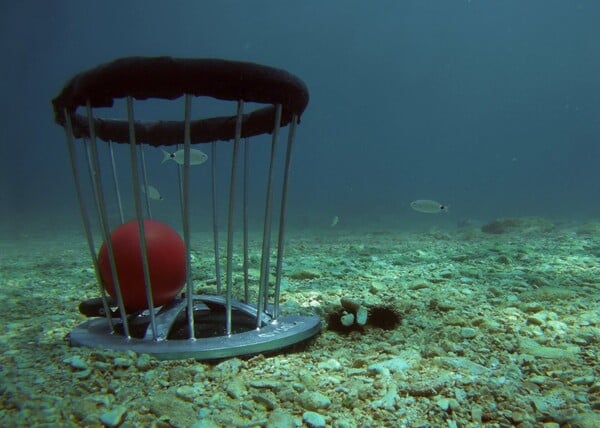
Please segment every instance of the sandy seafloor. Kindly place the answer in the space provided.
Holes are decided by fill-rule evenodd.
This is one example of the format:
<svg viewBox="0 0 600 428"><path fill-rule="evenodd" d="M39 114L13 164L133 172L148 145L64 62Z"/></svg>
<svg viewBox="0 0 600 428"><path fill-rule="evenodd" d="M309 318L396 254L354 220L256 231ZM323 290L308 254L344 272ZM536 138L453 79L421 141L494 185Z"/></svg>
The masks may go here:
<svg viewBox="0 0 600 428"><path fill-rule="evenodd" d="M600 427L600 224L563 224L552 230L527 228L502 234L483 234L477 227L448 231L408 232L390 229L351 230L340 227L318 231L290 231L287 240L282 304L291 312L315 310L324 320L322 333L307 346L286 354L227 360L214 365L191 360L157 361L145 355L70 347L65 337L70 330L85 319L76 309L81 300L99 295L83 233L0 242L1 331L0 336L0 427L43 426L271 427L314 426L349 427ZM381 306L391 307L401 316L398 327L388 330L370 326L346 334L327 329L327 315L340 310L340 297L351 297L371 309ZM193 248L195 290L209 292L212 283L210 242Z"/></svg>

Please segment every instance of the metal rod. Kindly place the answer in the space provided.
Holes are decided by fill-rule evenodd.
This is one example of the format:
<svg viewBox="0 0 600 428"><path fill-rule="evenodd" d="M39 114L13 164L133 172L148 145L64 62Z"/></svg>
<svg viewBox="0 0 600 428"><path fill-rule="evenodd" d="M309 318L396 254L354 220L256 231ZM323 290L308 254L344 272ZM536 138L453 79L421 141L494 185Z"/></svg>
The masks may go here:
<svg viewBox="0 0 600 428"><path fill-rule="evenodd" d="M276 267L276 278L274 294L273 318L276 320L279 316L280 309L279 304L281 284L283 259L284 253L285 233L285 229L287 217L287 201L292 153L294 143L297 120L297 116L293 115L288 131L288 136L285 160L281 198L281 202L279 224Z"/></svg>
<svg viewBox="0 0 600 428"><path fill-rule="evenodd" d="M272 135L271 151L269 165L268 179L267 183L265 211L264 220L260 278L258 296L257 307L258 313L266 311L267 302L267 293L269 280L270 260L271 218L272 220L272 201L274 177L274 169L276 154L277 143L282 113L282 104L277 104L276 109L274 128ZM257 317L257 328L260 328L260 317Z"/></svg>
<svg viewBox="0 0 600 428"><path fill-rule="evenodd" d="M115 193L117 198L117 202L119 210L121 224L124 223L124 214L121 196L119 182L117 173L116 169L116 165L114 153L114 146L112 141L109 141L108 143L111 161L113 180L114 185L115 189Z"/></svg>
<svg viewBox="0 0 600 428"><path fill-rule="evenodd" d="M248 204L249 206L248 195L249 169L249 141L247 137L244 141L244 155L243 178L243 266L244 288L244 303L249 303L249 248L248 227L249 229L248 220Z"/></svg>
<svg viewBox="0 0 600 428"><path fill-rule="evenodd" d="M238 154L241 136L241 132L243 112L243 100L239 100L238 103L234 147L233 145L232 162L230 176L229 205L227 233L228 233L227 244L227 261L226 268L227 272L226 299L226 335L232 335L232 299L233 277L233 265L232 261L233 255L234 207L236 188L236 182Z"/></svg>
<svg viewBox="0 0 600 428"><path fill-rule="evenodd" d="M144 145L140 144L138 147L139 149L141 165L142 177L143 181L144 197L146 207L148 216L151 220L153 217L150 202L148 183L147 176L145 157L144 150Z"/></svg>
<svg viewBox="0 0 600 428"><path fill-rule="evenodd" d="M127 96L126 100L129 129L130 156L131 160L132 177L133 189L140 242L141 246L145 288L153 340L159 340L158 332L156 323L151 281L149 268L145 230L141 201L139 182L139 176L136 153L136 142L135 127L133 107L133 100L131 96Z"/></svg>
<svg viewBox="0 0 600 428"><path fill-rule="evenodd" d="M214 257L215 263L215 269L217 290L217 294L221 295L222 289L222 277L220 261L219 236L218 225L217 198L217 172L216 174L217 167L216 165L217 161L217 144L214 140L211 144L212 153L211 166L212 196L212 206L213 228Z"/></svg>
<svg viewBox="0 0 600 428"><path fill-rule="evenodd" d="M91 156L92 178L99 215L100 226L104 241L107 247L109 258L109 262L116 296L124 331L124 335L130 339L129 327L121 291L110 231L108 223L108 217L105 203L104 202L104 195L100 172L100 167L98 157L94 121L90 100L87 100L86 104L90 137L90 142L89 146Z"/></svg>
<svg viewBox="0 0 600 428"><path fill-rule="evenodd" d="M97 281L100 291L104 311L111 330L114 330L114 324L106 296L106 291L103 286L98 264L90 220L84 199L76 156L72 124L70 115L66 109L64 109L64 115L66 119L66 124L65 131L67 144L73 177L82 220L90 254L91 256Z"/></svg>
<svg viewBox="0 0 600 428"><path fill-rule="evenodd" d="M182 169L182 165L178 163L177 164L177 171L178 185L180 205L182 224L182 229L183 227L184 210L183 195L183 184ZM179 151L181 147L178 143L175 147L175 153ZM184 114L185 116L185 111ZM185 134L184 136L185 139ZM185 133L185 129L184 132Z"/></svg>
<svg viewBox="0 0 600 428"><path fill-rule="evenodd" d="M191 95L185 94L185 117L184 140L184 158L182 184L182 195L183 231L186 250L186 294L187 304L188 326L191 341L195 341L195 329L193 307L193 287L191 275L191 243L189 219L189 214L190 210L189 203L189 194L190 180L189 178L191 154L190 150L191 140L190 126L191 120Z"/></svg>

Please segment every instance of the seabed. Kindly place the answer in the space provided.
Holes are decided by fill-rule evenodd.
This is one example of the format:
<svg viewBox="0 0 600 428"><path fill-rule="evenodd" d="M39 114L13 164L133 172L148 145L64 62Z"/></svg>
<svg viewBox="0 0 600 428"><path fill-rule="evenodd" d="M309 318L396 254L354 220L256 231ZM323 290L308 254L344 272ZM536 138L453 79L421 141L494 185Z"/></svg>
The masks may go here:
<svg viewBox="0 0 600 428"><path fill-rule="evenodd" d="M352 230L341 225L323 230L290 230L288 234L281 304L284 314L317 314L323 318L323 332L315 339L286 353L201 363L193 359L162 361L140 354L70 346L66 336L86 319L76 311L79 303L98 293L83 237L78 233L0 242L0 287L3 305L0 315L0 426L143 426L252 427L309 426L354 427L379 426L402 427L599 427L600 412L600 223L564 224L551 228L527 227L490 235L472 226L450 231L407 232L391 228ZM399 314L400 323L391 330L369 325L344 332L327 328L330 314L340 311L340 298L352 298L373 311L384 306ZM192 248L195 292L210 293L214 287L212 251ZM210 246L208 236L192 239Z"/></svg>

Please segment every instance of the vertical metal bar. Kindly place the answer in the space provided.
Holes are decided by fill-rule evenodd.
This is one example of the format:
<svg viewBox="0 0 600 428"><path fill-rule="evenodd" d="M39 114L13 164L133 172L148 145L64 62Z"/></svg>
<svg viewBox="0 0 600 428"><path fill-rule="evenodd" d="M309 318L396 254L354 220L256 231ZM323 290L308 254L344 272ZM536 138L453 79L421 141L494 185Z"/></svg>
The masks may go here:
<svg viewBox="0 0 600 428"><path fill-rule="evenodd" d="M191 119L191 95L185 94L185 117L184 140L184 157L182 187L182 195L183 231L186 250L186 294L187 304L188 326L191 341L195 341L195 329L193 309L193 286L191 276L191 256L189 214L190 209L189 204L189 182L191 133L190 129Z"/></svg>
<svg viewBox="0 0 600 428"><path fill-rule="evenodd" d="M177 164L177 172L178 182L179 196L182 222L185 215L184 213L183 190L183 186L182 165L178 163ZM179 144L175 145L175 153L177 153L181 148L182 147ZM185 139L185 135L184 133L184 137ZM184 114L185 116L185 111ZM184 132L185 134L185 129ZM183 228L183 223L182 226Z"/></svg>
<svg viewBox="0 0 600 428"><path fill-rule="evenodd" d="M123 209L122 202L118 177L116 169L116 165L114 153L114 145L112 141L108 142L111 161L113 180L119 211L121 224L125 223L124 222L124 213Z"/></svg>
<svg viewBox="0 0 600 428"><path fill-rule="evenodd" d="M153 217L151 209L150 201L148 184L146 166L144 151L144 146L145 145L141 144L138 146L140 154L141 166L143 182L144 196L145 203L148 215L148 217L152 219Z"/></svg>
<svg viewBox="0 0 600 428"><path fill-rule="evenodd" d="M257 328L261 327L261 318L260 313L266 311L266 299L269 280L270 260L271 218L272 220L272 201L274 177L274 167L276 159L276 149L282 113L282 104L277 104L276 109L274 128L272 135L271 151L267 184L263 234L261 261L260 281L259 288L257 306Z"/></svg>
<svg viewBox="0 0 600 428"><path fill-rule="evenodd" d="M220 261L219 236L218 227L217 198L217 174L216 172L217 168L216 164L217 162L217 144L214 140L211 144L212 153L211 166L212 196L212 206L213 228L214 257L215 261L215 269L217 290L217 294L221 295L222 289L222 277Z"/></svg>
<svg viewBox="0 0 600 428"><path fill-rule="evenodd" d="M226 335L232 335L232 309L233 265L232 261L233 255L234 207L236 188L237 164L241 134L243 111L243 100L239 100L238 102L234 144L232 156L232 163L230 175L229 205L227 233L228 233L227 244L227 263L226 268L227 272L226 297Z"/></svg>
<svg viewBox="0 0 600 428"><path fill-rule="evenodd" d="M86 102L90 139L90 148L92 172L92 179L95 192L97 205L99 212L99 217L101 229L104 241L107 247L112 277L115 288L115 293L117 296L117 303L119 308L125 336L130 339L129 327L124 305L112 243L111 234L108 223L108 218L104 196L97 150L94 120L90 101L88 99Z"/></svg>
<svg viewBox="0 0 600 428"><path fill-rule="evenodd" d="M157 326L155 318L155 310L153 301L152 288L149 268L145 230L141 201L139 182L139 176L136 153L136 142L135 125L133 107L133 101L131 96L127 96L126 100L129 131L130 152L132 175L133 189L140 242L141 246L145 288L150 320L150 324L155 342L159 340L158 335Z"/></svg>
<svg viewBox="0 0 600 428"><path fill-rule="evenodd" d="M295 135L297 120L297 116L293 115L288 131L288 138L285 159L280 212L277 250L276 271L276 278L274 295L273 318L276 320L279 316L280 309L279 305L282 273L282 266L284 253L285 233L285 228L287 217L287 211L286 211L292 153Z"/></svg>
<svg viewBox="0 0 600 428"><path fill-rule="evenodd" d="M89 215L87 210L81 185L81 181L76 157L73 132L72 124L70 114L65 108L63 111L66 119L66 125L65 129L67 144L73 177L82 220L87 241L94 268L95 273L101 296L104 311L111 330L114 329L114 324L106 296L106 291L103 286L98 264Z"/></svg>
<svg viewBox="0 0 600 428"><path fill-rule="evenodd" d="M249 206L248 195L249 169L249 141L247 137L244 141L244 155L243 178L243 266L244 288L244 303L249 303L249 248L248 227L249 229L248 220L248 204Z"/></svg>

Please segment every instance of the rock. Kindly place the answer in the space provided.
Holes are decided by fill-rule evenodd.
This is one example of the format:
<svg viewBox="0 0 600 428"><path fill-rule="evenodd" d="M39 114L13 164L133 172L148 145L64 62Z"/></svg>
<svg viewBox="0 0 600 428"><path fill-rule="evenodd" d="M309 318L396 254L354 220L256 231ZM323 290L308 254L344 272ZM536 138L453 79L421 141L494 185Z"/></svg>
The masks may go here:
<svg viewBox="0 0 600 428"><path fill-rule="evenodd" d="M315 428L326 428L326 422L325 418L321 415L315 412L309 411L303 413L303 420L308 427Z"/></svg>
<svg viewBox="0 0 600 428"><path fill-rule="evenodd" d="M490 372L488 368L472 361L468 359L459 357L435 357L434 362L443 366L448 367L455 369L459 369L464 371L471 375L484 375Z"/></svg>
<svg viewBox="0 0 600 428"><path fill-rule="evenodd" d="M573 359L579 354L579 347L571 346L567 349L543 346L533 340L529 339L522 339L520 342L520 347L522 352L541 358L556 359Z"/></svg>
<svg viewBox="0 0 600 428"><path fill-rule="evenodd" d="M357 325L362 326L366 325L368 316L368 310L365 306L360 306L357 311L356 314L356 321Z"/></svg>
<svg viewBox="0 0 600 428"><path fill-rule="evenodd" d="M131 366L133 362L128 358L124 357L115 357L113 360L113 366L119 368L127 369Z"/></svg>
<svg viewBox="0 0 600 428"><path fill-rule="evenodd" d="M345 327L349 327L353 325L355 320L355 317L353 313L344 312L340 318L340 320L341 324Z"/></svg>
<svg viewBox="0 0 600 428"><path fill-rule="evenodd" d="M296 420L291 414L284 410L280 409L276 409L271 412L267 421L266 428L296 428Z"/></svg>
<svg viewBox="0 0 600 428"><path fill-rule="evenodd" d="M319 392L314 392L306 391L300 394L300 403L302 407L309 410L313 410L326 409L331 405L331 401L328 397L324 395Z"/></svg>
<svg viewBox="0 0 600 428"><path fill-rule="evenodd" d="M247 394L247 391L245 385L241 379L237 377L228 382L224 389L230 397L236 399L240 399Z"/></svg>
<svg viewBox="0 0 600 428"><path fill-rule="evenodd" d="M333 370L340 370L342 367L341 363L335 359L331 358L333 359L328 359L327 361L321 362L317 365L320 369Z"/></svg>
<svg viewBox="0 0 600 428"><path fill-rule="evenodd" d="M349 419L339 418L341 419L337 419L333 425L333 428L356 428L356 424L353 420Z"/></svg>
<svg viewBox="0 0 600 428"><path fill-rule="evenodd" d="M176 389L176 395L180 398L187 401L192 402L193 402L195 398L198 394L198 390L194 387L193 386L183 385L185 386L181 386Z"/></svg>
<svg viewBox="0 0 600 428"><path fill-rule="evenodd" d="M214 370L221 373L224 377L231 377L239 373L241 368L246 364L241 359L237 358L233 358L224 361L218 364L214 368Z"/></svg>
<svg viewBox="0 0 600 428"><path fill-rule="evenodd" d="M340 300L341 306L349 312L356 313L361 306L361 303L351 298L347 297L342 297Z"/></svg>
<svg viewBox="0 0 600 428"><path fill-rule="evenodd" d="M77 379L87 379L90 375L92 372L90 368L88 368L84 370L79 370L73 374L73 377Z"/></svg>
<svg viewBox="0 0 600 428"><path fill-rule="evenodd" d="M302 270L298 270L291 272L285 276L291 279L300 280L307 280L319 278L321 276L320 272L317 271L312 269L306 269Z"/></svg>
<svg viewBox="0 0 600 428"><path fill-rule="evenodd" d="M579 385L584 385L588 386L593 384L595 380L595 379L593 375L589 375L585 376L582 376L574 378L571 381L572 384Z"/></svg>
<svg viewBox="0 0 600 428"><path fill-rule="evenodd" d="M464 327L460 329L460 336L465 339L469 339L473 338L477 335L478 331L476 328L468 327Z"/></svg>
<svg viewBox="0 0 600 428"><path fill-rule="evenodd" d="M263 406L268 410L273 410L277 408L277 400L270 391L265 393L257 394L252 394L252 399L257 403Z"/></svg>
<svg viewBox="0 0 600 428"><path fill-rule="evenodd" d="M138 356L138 357L135 364L136 368L141 371L145 371L149 369L150 369L152 361L152 360L149 354L142 354Z"/></svg>
<svg viewBox="0 0 600 428"><path fill-rule="evenodd" d="M407 360L400 358L396 357L385 361L373 364L368 367L368 370L382 374L385 370L384 369L388 370L393 373L403 371L408 369L412 366Z"/></svg>
<svg viewBox="0 0 600 428"><path fill-rule="evenodd" d="M459 404L457 400L453 398L449 398L443 397L436 401L436 405L441 409L445 411L455 411L459 409Z"/></svg>
<svg viewBox="0 0 600 428"><path fill-rule="evenodd" d="M77 370L84 370L88 369L88 366L86 362L78 356L75 355L67 358L63 359L63 363L67 363L68 364L73 368Z"/></svg>
<svg viewBox="0 0 600 428"><path fill-rule="evenodd" d="M575 416L570 422L570 426L582 428L600 428L600 418L598 417L598 413L592 412L587 413L582 413Z"/></svg>
<svg viewBox="0 0 600 428"><path fill-rule="evenodd" d="M471 417L472 421L478 425L482 424L483 411L482 407L478 405L473 405L471 408Z"/></svg>
<svg viewBox="0 0 600 428"><path fill-rule="evenodd" d="M547 220L539 217L524 217L512 218L502 218L496 219L488 223L481 227L481 231L490 234L502 234L511 232L528 233L548 232L553 230L555 226Z"/></svg>
<svg viewBox="0 0 600 428"><path fill-rule="evenodd" d="M192 428L219 428L223 426L210 418L201 418L201 419L195 422L191 427Z"/></svg>
<svg viewBox="0 0 600 428"><path fill-rule="evenodd" d="M596 236L600 235L600 222L589 222L579 226L576 230L576 234L578 235L589 236Z"/></svg>
<svg viewBox="0 0 600 428"><path fill-rule="evenodd" d="M124 406L116 406L111 410L102 414L100 417L100 420L102 424L109 428L118 427L123 421L125 417L127 410Z"/></svg>
<svg viewBox="0 0 600 428"><path fill-rule="evenodd" d="M194 405L186 401L175 399L173 394L167 393L159 393L152 396L148 401L148 407L151 413L160 418L164 418L168 419L170 424L174 426L191 426L198 420L198 415Z"/></svg>

